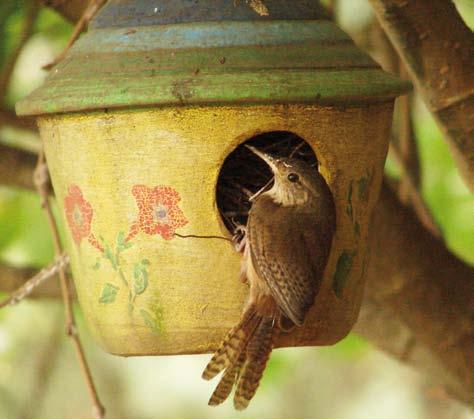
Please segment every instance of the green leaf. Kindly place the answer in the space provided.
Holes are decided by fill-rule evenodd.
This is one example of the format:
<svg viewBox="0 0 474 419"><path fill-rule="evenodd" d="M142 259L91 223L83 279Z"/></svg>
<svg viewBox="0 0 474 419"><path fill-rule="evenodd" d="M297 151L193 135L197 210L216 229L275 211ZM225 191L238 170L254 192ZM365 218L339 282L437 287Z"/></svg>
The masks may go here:
<svg viewBox="0 0 474 419"><path fill-rule="evenodd" d="M29 191L0 188L0 246L1 258L9 263L19 266L42 267L51 262L54 257L54 249L52 243L52 236L44 213L41 209L40 202L38 195ZM56 208L53 204L53 209L56 215Z"/></svg>
<svg viewBox="0 0 474 419"><path fill-rule="evenodd" d="M146 289L148 285L148 272L138 264L136 264L134 268L134 280L133 284L134 290L135 295L139 295L143 293Z"/></svg>
<svg viewBox="0 0 474 419"><path fill-rule="evenodd" d="M114 302L116 298L116 296L119 290L119 287L115 285L110 283L106 283L102 291L101 295L99 299L99 303L108 304Z"/></svg>
<svg viewBox="0 0 474 419"><path fill-rule="evenodd" d="M122 231L121 233L120 231L117 237L117 253L121 253L120 252L129 248L132 247L132 243L130 242L126 242L125 239L125 233Z"/></svg>
<svg viewBox="0 0 474 419"><path fill-rule="evenodd" d="M22 203L18 193L15 192L2 187L0 190L0 251L7 246L19 236L21 235L21 223L18 215L22 209Z"/></svg>
<svg viewBox="0 0 474 419"><path fill-rule="evenodd" d="M36 30L49 38L56 43L57 43L59 48L64 47L69 39L73 29L73 25L56 12L44 6L41 10L36 23Z"/></svg>
<svg viewBox="0 0 474 419"><path fill-rule="evenodd" d="M150 328L152 332L157 334L162 332L163 326L163 313L162 309L158 304L154 304L153 309L149 311L142 309L141 308L140 313L146 325Z"/></svg>
<svg viewBox="0 0 474 419"><path fill-rule="evenodd" d="M7 57L18 43L19 38L25 14L25 1L2 1L0 4L0 67L1 69Z"/></svg>
<svg viewBox="0 0 474 419"><path fill-rule="evenodd" d="M108 259L111 263L113 268L116 269L117 267L117 263L115 257L112 252L109 246L107 245L106 244L104 251L104 257Z"/></svg>
<svg viewBox="0 0 474 419"><path fill-rule="evenodd" d="M117 240L117 245L121 246L122 245L125 243L125 235L123 231L122 231L118 233Z"/></svg>
<svg viewBox="0 0 474 419"><path fill-rule="evenodd" d="M148 266L150 265L150 261L147 259L143 259L141 262L142 265Z"/></svg>
<svg viewBox="0 0 474 419"><path fill-rule="evenodd" d="M140 313L145 323L152 331L154 331L156 330L156 326L153 318L152 317L146 310L142 309L141 308Z"/></svg>

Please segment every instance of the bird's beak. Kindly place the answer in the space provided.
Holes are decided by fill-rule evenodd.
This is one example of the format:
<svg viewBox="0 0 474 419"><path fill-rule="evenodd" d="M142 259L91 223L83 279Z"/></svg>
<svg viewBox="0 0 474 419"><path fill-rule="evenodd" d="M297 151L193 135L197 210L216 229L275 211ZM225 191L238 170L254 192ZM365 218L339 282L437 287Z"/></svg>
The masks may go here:
<svg viewBox="0 0 474 419"><path fill-rule="evenodd" d="M252 146L246 145L245 146L269 165L273 173L278 173L277 161L275 158L268 154L263 152Z"/></svg>

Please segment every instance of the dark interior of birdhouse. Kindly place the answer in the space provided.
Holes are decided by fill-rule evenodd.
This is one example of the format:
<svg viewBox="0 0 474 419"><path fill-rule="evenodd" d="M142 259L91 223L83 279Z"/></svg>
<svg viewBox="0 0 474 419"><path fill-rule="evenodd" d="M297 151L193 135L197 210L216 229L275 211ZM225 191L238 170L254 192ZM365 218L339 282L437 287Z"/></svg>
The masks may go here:
<svg viewBox="0 0 474 419"><path fill-rule="evenodd" d="M245 146L250 145L275 157L291 157L303 160L310 164L317 170L318 164L315 153L306 141L297 135L287 131L274 131L253 136L238 146L225 160L220 172L217 185L217 205L223 221L226 227L232 234L236 234L239 226L245 226L251 204L249 198L262 189L266 190L272 187L273 181L272 172L266 163Z"/></svg>

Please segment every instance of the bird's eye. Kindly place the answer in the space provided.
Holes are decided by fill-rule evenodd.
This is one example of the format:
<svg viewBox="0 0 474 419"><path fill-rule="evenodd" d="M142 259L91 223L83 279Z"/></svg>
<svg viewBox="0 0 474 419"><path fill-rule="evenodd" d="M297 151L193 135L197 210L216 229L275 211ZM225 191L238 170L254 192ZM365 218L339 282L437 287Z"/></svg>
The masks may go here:
<svg viewBox="0 0 474 419"><path fill-rule="evenodd" d="M291 182L297 182L299 180L299 176L295 173L290 173L289 175L288 173L287 179Z"/></svg>

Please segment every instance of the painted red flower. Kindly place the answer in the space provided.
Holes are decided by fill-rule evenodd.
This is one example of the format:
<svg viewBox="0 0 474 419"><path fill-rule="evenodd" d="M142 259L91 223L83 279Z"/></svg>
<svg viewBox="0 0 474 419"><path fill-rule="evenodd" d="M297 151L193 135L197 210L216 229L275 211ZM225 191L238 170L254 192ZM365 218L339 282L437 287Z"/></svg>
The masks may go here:
<svg viewBox="0 0 474 419"><path fill-rule="evenodd" d="M91 231L91 225L93 214L93 210L91 204L84 198L81 190L78 186L73 184L68 189L68 194L64 200L64 205L67 221L72 234L73 238L78 246L85 237L91 245L92 245L100 251L104 250Z"/></svg>
<svg viewBox="0 0 474 419"><path fill-rule="evenodd" d="M93 213L92 207L89 202L84 199L81 189L76 185L71 185L68 189L68 195L65 197L64 202L65 211L68 223L73 237L76 244L80 244L81 240L88 237L91 231L91 224Z"/></svg>
<svg viewBox="0 0 474 419"><path fill-rule="evenodd" d="M167 186L158 186L151 188L144 185L134 185L132 189L132 193L135 197L139 212L137 221L131 228L127 240L131 239L138 231L142 231L147 234L152 235L157 234L161 235L164 239L169 240L173 238L176 229L187 224L188 222L178 204L181 198L178 192L172 188Z"/></svg>

